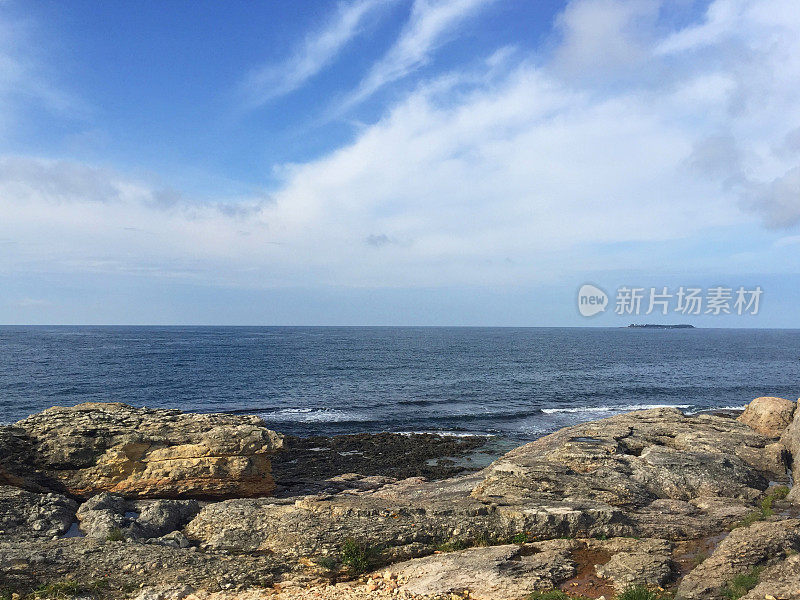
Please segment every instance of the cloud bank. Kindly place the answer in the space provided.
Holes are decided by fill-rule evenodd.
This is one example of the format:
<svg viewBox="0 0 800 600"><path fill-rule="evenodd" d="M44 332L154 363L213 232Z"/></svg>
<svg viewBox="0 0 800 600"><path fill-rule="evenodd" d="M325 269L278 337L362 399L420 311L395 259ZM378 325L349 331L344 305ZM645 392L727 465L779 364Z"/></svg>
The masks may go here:
<svg viewBox="0 0 800 600"><path fill-rule="evenodd" d="M0 268L5 272L121 272L204 281L217 285L402 287L456 285L510 285L563 279L577 273L621 268L678 271L689 268L736 269L742 230L759 237L762 225L789 240L800 219L800 16L793 0L748 1L716 0L693 22L678 30L664 28L665 3L577 0L569 4L554 25L552 48L539 54L502 53L483 63L418 80L414 90L385 108L383 116L333 152L304 163L279 165L280 183L263 196L200 203L115 171L86 165L10 155L0 160L0 237L3 241ZM435 50L466 17L485 7L477 0L417 2L395 46L369 70L353 98L361 98L433 60ZM372 4L349 4L326 40L306 45L272 90L288 90L312 76L350 39ZM713 256L697 256L696 246L713 237L716 249Z"/></svg>

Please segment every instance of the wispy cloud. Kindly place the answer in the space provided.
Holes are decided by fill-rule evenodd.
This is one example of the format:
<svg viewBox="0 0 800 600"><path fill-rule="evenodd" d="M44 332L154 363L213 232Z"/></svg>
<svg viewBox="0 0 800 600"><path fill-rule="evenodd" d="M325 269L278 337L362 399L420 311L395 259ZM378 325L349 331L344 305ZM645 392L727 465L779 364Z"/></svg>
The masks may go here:
<svg viewBox="0 0 800 600"><path fill-rule="evenodd" d="M251 72L242 82L240 90L247 108L254 108L264 104L275 98L288 94L298 89L332 62L348 43L360 33L363 25L368 16L379 9L384 9L394 3L390 0L356 0L349 3L340 3L335 14L323 30L308 36L302 45L296 49L293 55L282 64L267 64Z"/></svg>
<svg viewBox="0 0 800 600"><path fill-rule="evenodd" d="M415 0L408 23L404 27L395 45L372 68L356 90L343 102L342 111L361 102L386 85L404 78L414 71L428 63L433 52L455 35L454 29L468 18L477 14L480 9L496 0Z"/></svg>
<svg viewBox="0 0 800 600"><path fill-rule="evenodd" d="M0 2L0 133L18 124L21 114L32 105L70 117L85 117L90 110L84 102L55 83L55 78L40 57L41 52L33 50L40 45L33 40L27 23L11 16L6 12L6 8Z"/></svg>

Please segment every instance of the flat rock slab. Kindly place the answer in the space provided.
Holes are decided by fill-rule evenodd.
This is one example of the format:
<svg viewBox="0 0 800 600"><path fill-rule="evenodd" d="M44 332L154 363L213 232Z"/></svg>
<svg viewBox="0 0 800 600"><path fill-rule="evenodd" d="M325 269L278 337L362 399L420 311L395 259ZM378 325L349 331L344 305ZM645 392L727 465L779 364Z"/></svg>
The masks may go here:
<svg viewBox="0 0 800 600"><path fill-rule="evenodd" d="M526 552L526 548L515 545L509 545L481 548L474 548L456 552L438 554L393 565L389 571L400 580L407 581L400 587L413 594L425 596L438 596L469 591L470 597L478 599L513 600L524 598L533 591L552 589L559 583L574 575L576 571L575 564L571 559L569 549L559 544L532 552Z"/></svg>

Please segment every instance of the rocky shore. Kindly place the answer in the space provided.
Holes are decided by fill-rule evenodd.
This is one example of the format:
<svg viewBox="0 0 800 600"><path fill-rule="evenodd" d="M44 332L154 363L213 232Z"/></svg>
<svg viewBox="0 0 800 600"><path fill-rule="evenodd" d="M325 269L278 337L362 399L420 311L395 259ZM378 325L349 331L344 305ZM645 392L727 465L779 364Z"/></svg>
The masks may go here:
<svg viewBox="0 0 800 600"><path fill-rule="evenodd" d="M95 403L51 409L0 429L0 597L4 599L35 597L135 598L139 600L302 598L459 598L564 600L568 597L715 599L777 600L800 597L800 497L791 486L800 471L800 413L792 401L767 397L754 400L740 417L710 414L688 416L673 408L645 410L566 428L511 451L480 470L465 469L465 457L481 452L482 439L388 434L307 439L291 438L269 430L257 416L204 415Z"/></svg>

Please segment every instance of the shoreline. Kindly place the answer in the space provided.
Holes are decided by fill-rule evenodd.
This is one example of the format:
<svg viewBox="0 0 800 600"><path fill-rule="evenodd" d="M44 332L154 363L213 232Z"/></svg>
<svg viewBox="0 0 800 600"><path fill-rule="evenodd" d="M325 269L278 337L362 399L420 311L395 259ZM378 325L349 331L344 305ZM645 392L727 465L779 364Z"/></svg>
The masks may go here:
<svg viewBox="0 0 800 600"><path fill-rule="evenodd" d="M74 587L90 598L152 600L368 599L398 597L416 600L452 597L492 600L523 600L539 592L609 598L632 586L668 591L680 600L720 600L736 574L759 567L752 589L762 597L792 583L791 569L800 568L800 500L789 486L800 468L790 457L800 454L800 418L795 403L776 398L758 398L741 415L717 411L688 415L675 408L646 409L562 428L495 458L487 439L390 433L298 438L267 430L259 417L134 408L120 403L92 403L48 410L0 430L0 598L10 586L20 595L43 585Z"/></svg>

